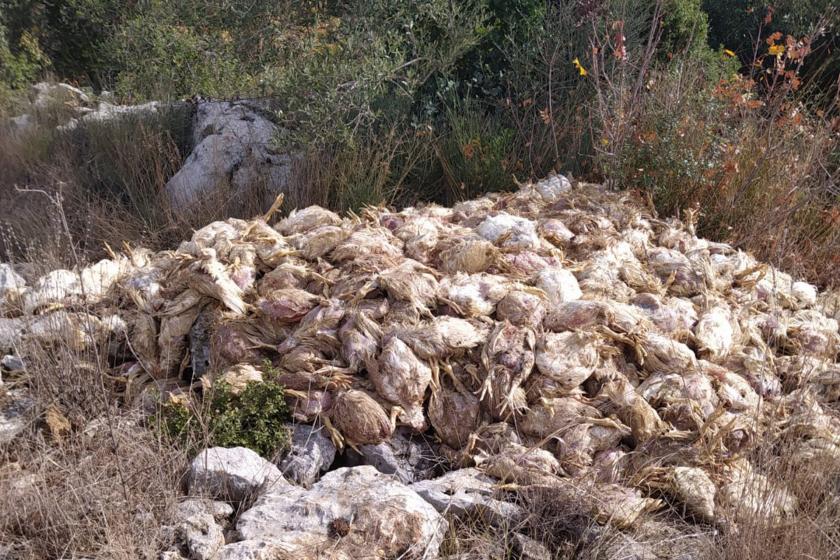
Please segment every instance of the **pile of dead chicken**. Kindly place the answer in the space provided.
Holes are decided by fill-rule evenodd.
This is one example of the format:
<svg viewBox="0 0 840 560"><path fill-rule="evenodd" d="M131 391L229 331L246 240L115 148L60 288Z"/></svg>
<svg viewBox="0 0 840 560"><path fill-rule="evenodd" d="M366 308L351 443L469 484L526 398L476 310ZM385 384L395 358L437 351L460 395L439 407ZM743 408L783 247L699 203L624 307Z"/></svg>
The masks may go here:
<svg viewBox="0 0 840 560"><path fill-rule="evenodd" d="M595 486L594 515L623 527L667 502L681 504L690 519L712 522L759 514L780 519L797 509L795 497L745 458L767 432L793 434L796 460L840 460L840 421L833 411L840 398L838 321L821 312L817 290L727 245L696 238L690 224L654 219L630 196L555 176L510 194L495 194L448 208L432 205L395 211L375 207L345 218L317 206L295 211L272 226L266 219L215 221L174 251L155 254L137 249L77 272L55 271L28 285L7 266L2 268L0 343L8 353L32 341L69 343L78 348L106 340L113 356L124 356L113 372L124 379L127 404L148 395L147 386L190 395L189 381L207 387L219 378L238 385L273 377L287 387L298 420L327 424L336 443L355 446L386 441L398 425L435 435L450 467L475 465L514 488L542 485L563 489L578 480Z"/></svg>

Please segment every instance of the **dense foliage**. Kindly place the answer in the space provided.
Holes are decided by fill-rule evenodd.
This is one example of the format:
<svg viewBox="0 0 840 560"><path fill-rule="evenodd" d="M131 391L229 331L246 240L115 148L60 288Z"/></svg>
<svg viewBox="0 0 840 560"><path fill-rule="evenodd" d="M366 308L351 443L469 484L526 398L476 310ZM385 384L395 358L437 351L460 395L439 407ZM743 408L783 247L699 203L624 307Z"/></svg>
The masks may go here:
<svg viewBox="0 0 840 560"><path fill-rule="evenodd" d="M269 458L289 447L290 435L287 423L290 419L283 386L271 381L249 384L239 391L224 382L217 382L213 387L201 410L196 411L189 404L174 400L163 405L160 414L160 424L165 433L189 445L234 447L240 446L249 448Z"/></svg>

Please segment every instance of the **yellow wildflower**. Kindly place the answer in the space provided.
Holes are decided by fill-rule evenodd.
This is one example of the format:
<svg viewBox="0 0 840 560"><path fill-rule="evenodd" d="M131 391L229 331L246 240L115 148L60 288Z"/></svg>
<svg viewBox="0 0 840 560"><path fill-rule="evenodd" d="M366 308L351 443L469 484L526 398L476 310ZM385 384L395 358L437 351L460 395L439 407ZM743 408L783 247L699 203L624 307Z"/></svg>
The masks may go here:
<svg viewBox="0 0 840 560"><path fill-rule="evenodd" d="M769 47L768 52L768 53L777 57L780 57L785 51L785 46L780 44L778 45L774 44Z"/></svg>
<svg viewBox="0 0 840 560"><path fill-rule="evenodd" d="M576 67L578 71L580 76L584 76L588 75L588 71L584 68L580 62L578 57L576 57L572 62L575 67Z"/></svg>
<svg viewBox="0 0 840 560"><path fill-rule="evenodd" d="M736 55L737 54L733 51L729 49L724 49L724 54L730 57L735 57Z"/></svg>

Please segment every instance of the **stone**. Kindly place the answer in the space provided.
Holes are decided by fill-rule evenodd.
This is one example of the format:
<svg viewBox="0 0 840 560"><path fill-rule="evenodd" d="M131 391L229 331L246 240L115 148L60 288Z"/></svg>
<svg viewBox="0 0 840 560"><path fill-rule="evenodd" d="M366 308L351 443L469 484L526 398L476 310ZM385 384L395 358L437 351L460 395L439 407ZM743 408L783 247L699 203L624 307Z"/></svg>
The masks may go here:
<svg viewBox="0 0 840 560"><path fill-rule="evenodd" d="M178 520L175 526L176 539L182 544L189 553L190 558L194 560L211 560L225 544L224 530L222 526L218 524L211 512L198 512Z"/></svg>
<svg viewBox="0 0 840 560"><path fill-rule="evenodd" d="M402 482L406 484L428 479L435 475L438 464L437 455L426 440L422 437L411 436L409 430L400 427L390 439L375 445L363 445L359 447L359 454L348 451L348 465L353 466L360 464L371 465L384 474L393 474Z"/></svg>
<svg viewBox="0 0 840 560"><path fill-rule="evenodd" d="M14 131L19 132L25 132L31 129L36 125L36 121L32 115L28 114L23 114L10 118L10 122Z"/></svg>
<svg viewBox="0 0 840 560"><path fill-rule="evenodd" d="M65 105L70 104L76 107L87 105L91 102L90 98L85 92L80 89L65 83L52 84L47 82L40 82L35 84L31 87L30 96L33 106L39 109L47 108L52 103L60 103Z"/></svg>
<svg viewBox="0 0 840 560"><path fill-rule="evenodd" d="M282 474L288 479L305 487L309 487L316 482L322 472L326 471L332 464L335 458L336 448L326 433L323 427L304 424L299 424L291 427L292 433L290 450L280 461L278 466Z"/></svg>
<svg viewBox="0 0 840 560"><path fill-rule="evenodd" d="M2 369L9 372L16 373L25 370L25 365L22 359L15 355L4 355L0 361L0 366L2 366Z"/></svg>
<svg viewBox="0 0 840 560"><path fill-rule="evenodd" d="M253 507L240 515L236 530L244 541L264 541L280 545L298 559L320 559L328 550L331 558L436 558L447 527L445 519L416 493L392 476L381 473L371 466L343 467L326 474L309 491L292 485L272 487L257 500Z"/></svg>
<svg viewBox="0 0 840 560"><path fill-rule="evenodd" d="M297 558L288 547L286 547L281 544L258 539L237 542L229 544L221 548L214 560L291 560Z"/></svg>
<svg viewBox="0 0 840 560"><path fill-rule="evenodd" d="M17 299L26 288L26 280L18 274L12 265L5 263L0 263L0 308L10 305L15 303Z"/></svg>
<svg viewBox="0 0 840 560"><path fill-rule="evenodd" d="M166 184L165 191L174 207L186 209L220 187L230 188L232 195L242 194L257 184L263 183L271 198L284 191L289 181L291 162L291 156L275 151L274 144L279 128L258 108L243 102L200 102L196 107L193 123L193 151L186 159L182 167Z"/></svg>
<svg viewBox="0 0 840 560"><path fill-rule="evenodd" d="M95 109L84 111L77 117L72 118L64 124L57 127L57 130L73 130L82 124L86 124L92 122L104 122L118 119L136 117L142 118L154 115L164 108L170 108L176 106L173 104L166 105L156 101L135 105L117 105L102 101L98 105Z"/></svg>
<svg viewBox="0 0 840 560"><path fill-rule="evenodd" d="M275 465L264 459L252 450L242 447L227 448L215 447L204 450L195 457L191 464L189 476L189 491L192 496L207 496L234 501L241 501L266 487L277 485L284 486L288 485Z"/></svg>
<svg viewBox="0 0 840 560"><path fill-rule="evenodd" d="M8 391L4 394L0 393L0 444L5 444L10 442L20 433L25 429L29 420L27 415L35 404L32 399L19 390Z"/></svg>
<svg viewBox="0 0 840 560"><path fill-rule="evenodd" d="M21 344L22 334L27 325L27 321L21 317L8 318L0 317L0 352L6 353L9 352L15 352L17 347Z"/></svg>
<svg viewBox="0 0 840 560"><path fill-rule="evenodd" d="M552 560L553 556L547 547L539 541L520 533L514 533L511 542L514 553L519 560Z"/></svg>
<svg viewBox="0 0 840 560"><path fill-rule="evenodd" d="M175 506L175 518L183 518L199 514L209 514L219 523L224 524L234 513L234 508L228 503L223 501L198 498L189 498Z"/></svg>
<svg viewBox="0 0 840 560"><path fill-rule="evenodd" d="M477 516L494 525L508 525L524 518L525 514L521 507L515 504L494 498L496 481L475 468L466 468L448 472L439 478L417 482L409 486L441 514L459 517L468 516Z"/></svg>

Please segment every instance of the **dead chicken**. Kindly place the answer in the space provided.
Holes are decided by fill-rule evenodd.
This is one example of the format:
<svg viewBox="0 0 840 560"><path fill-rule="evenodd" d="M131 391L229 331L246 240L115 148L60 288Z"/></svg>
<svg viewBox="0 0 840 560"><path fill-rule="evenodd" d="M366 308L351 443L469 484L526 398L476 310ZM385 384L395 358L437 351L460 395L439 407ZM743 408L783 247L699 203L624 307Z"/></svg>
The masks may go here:
<svg viewBox="0 0 840 560"><path fill-rule="evenodd" d="M461 382L460 377L467 374L460 372L456 372L451 368L443 367L449 374L442 377L439 388L432 390L428 405L428 412L429 420L437 436L444 444L453 449L461 449L468 444L470 436L478 429L481 417L480 400Z"/></svg>
<svg viewBox="0 0 840 560"><path fill-rule="evenodd" d="M378 359L377 367L368 370L368 375L380 396L393 403L398 404L405 414L403 423L418 431L422 431L426 425L422 407L426 391L432 380L432 370L426 363L417 357L408 345L394 335L385 338Z"/></svg>
<svg viewBox="0 0 840 560"><path fill-rule="evenodd" d="M531 373L535 360L534 352L535 334L531 329L516 327L506 322L497 324L490 334L481 354L481 361L484 379L479 395L493 418L502 419L527 407L525 392L522 385Z"/></svg>
<svg viewBox="0 0 840 560"><path fill-rule="evenodd" d="M671 497L683 505L689 514L704 522L712 523L715 519L717 487L707 473L701 468L689 466L667 466L665 467L648 467L635 475L636 485L645 487Z"/></svg>
<svg viewBox="0 0 840 560"><path fill-rule="evenodd" d="M369 444L373 445L378 444L390 438L395 429L397 417L401 411L398 405L392 408L389 416L379 403L362 390L348 389L336 392L327 415L323 417L324 423L337 447L342 448L345 443L352 447Z"/></svg>
<svg viewBox="0 0 840 560"><path fill-rule="evenodd" d="M537 368L541 374L555 381L559 387L568 391L574 390L590 376L598 365L600 361L599 352L599 338L595 335L578 331L574 332L557 333L545 332L537 338L535 361Z"/></svg>

